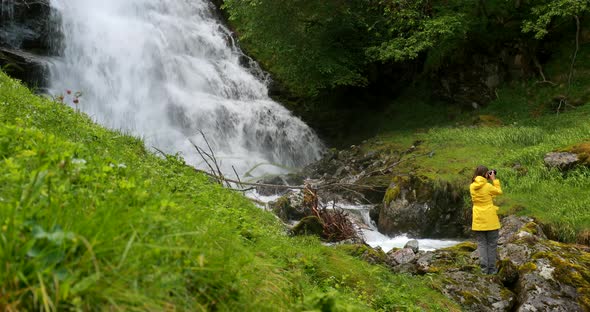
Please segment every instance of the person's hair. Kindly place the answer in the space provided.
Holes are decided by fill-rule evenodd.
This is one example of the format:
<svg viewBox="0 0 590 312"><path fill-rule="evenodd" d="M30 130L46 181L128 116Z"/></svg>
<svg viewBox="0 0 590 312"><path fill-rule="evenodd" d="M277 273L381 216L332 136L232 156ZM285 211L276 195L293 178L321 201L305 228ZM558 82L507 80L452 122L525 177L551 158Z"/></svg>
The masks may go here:
<svg viewBox="0 0 590 312"><path fill-rule="evenodd" d="M475 169L474 174L472 180L472 182L474 182L476 177L479 176L485 177L485 176L489 170L488 169L486 166L480 165Z"/></svg>

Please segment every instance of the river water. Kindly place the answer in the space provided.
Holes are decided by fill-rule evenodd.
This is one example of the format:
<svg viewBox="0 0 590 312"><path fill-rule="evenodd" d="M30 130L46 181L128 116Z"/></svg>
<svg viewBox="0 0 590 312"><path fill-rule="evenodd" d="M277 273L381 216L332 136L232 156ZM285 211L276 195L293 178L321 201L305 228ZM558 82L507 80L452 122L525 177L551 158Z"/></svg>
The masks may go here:
<svg viewBox="0 0 590 312"><path fill-rule="evenodd" d="M205 135L224 172L233 174L233 166L240 175L259 175L284 172L316 160L320 157L324 147L313 130L268 96L268 76L242 53L226 27L217 20L213 5L207 0L51 0L51 6L56 10L54 21L60 25L63 38L56 40L56 50L62 54L53 60L50 69L50 91L56 95L65 95L65 102L88 114L100 124L141 137L149 148L155 147L169 154L179 154L190 164L206 170L207 166L195 149L192 143L210 152L201 132ZM77 103L73 103L75 92L83 92Z"/></svg>

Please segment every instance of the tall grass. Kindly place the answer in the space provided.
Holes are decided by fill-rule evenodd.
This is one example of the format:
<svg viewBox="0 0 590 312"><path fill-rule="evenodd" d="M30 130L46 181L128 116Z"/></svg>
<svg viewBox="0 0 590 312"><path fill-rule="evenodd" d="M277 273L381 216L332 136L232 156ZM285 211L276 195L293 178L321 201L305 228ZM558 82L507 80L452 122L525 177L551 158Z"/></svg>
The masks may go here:
<svg viewBox="0 0 590 312"><path fill-rule="evenodd" d="M315 310L329 311L458 310L457 306L429 287L427 282L418 278L391 274L387 269L358 260L337 249L324 246L313 237L288 237L282 224L271 214L256 207L240 194L224 189L194 171L175 156L159 158L146 151L141 141L116 131L110 131L93 124L91 120L63 105L33 95L26 89L0 72L0 310L17 311L95 310L138 311L188 310L193 311L292 311Z"/></svg>

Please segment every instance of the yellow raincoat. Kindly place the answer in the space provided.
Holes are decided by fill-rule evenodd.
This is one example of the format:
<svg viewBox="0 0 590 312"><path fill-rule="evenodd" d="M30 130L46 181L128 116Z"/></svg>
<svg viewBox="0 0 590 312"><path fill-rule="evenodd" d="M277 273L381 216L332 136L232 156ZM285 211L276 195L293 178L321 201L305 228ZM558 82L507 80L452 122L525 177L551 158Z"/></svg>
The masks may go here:
<svg viewBox="0 0 590 312"><path fill-rule="evenodd" d="M500 222L497 213L498 207L493 204L493 197L502 194L502 192L499 179L495 179L492 184L488 183L487 179L481 176L477 176L474 181L470 186L470 191L473 204L472 231L488 231L500 229Z"/></svg>

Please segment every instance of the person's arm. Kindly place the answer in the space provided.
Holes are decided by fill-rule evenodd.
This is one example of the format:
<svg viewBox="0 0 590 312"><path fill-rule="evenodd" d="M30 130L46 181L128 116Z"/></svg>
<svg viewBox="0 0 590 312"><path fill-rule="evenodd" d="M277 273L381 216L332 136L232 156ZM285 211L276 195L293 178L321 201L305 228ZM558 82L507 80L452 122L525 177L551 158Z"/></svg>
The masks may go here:
<svg viewBox="0 0 590 312"><path fill-rule="evenodd" d="M490 189L490 195L494 196L499 195L500 195L504 192L502 192L500 180L495 178L495 174L493 172L489 177L492 181L492 186Z"/></svg>

